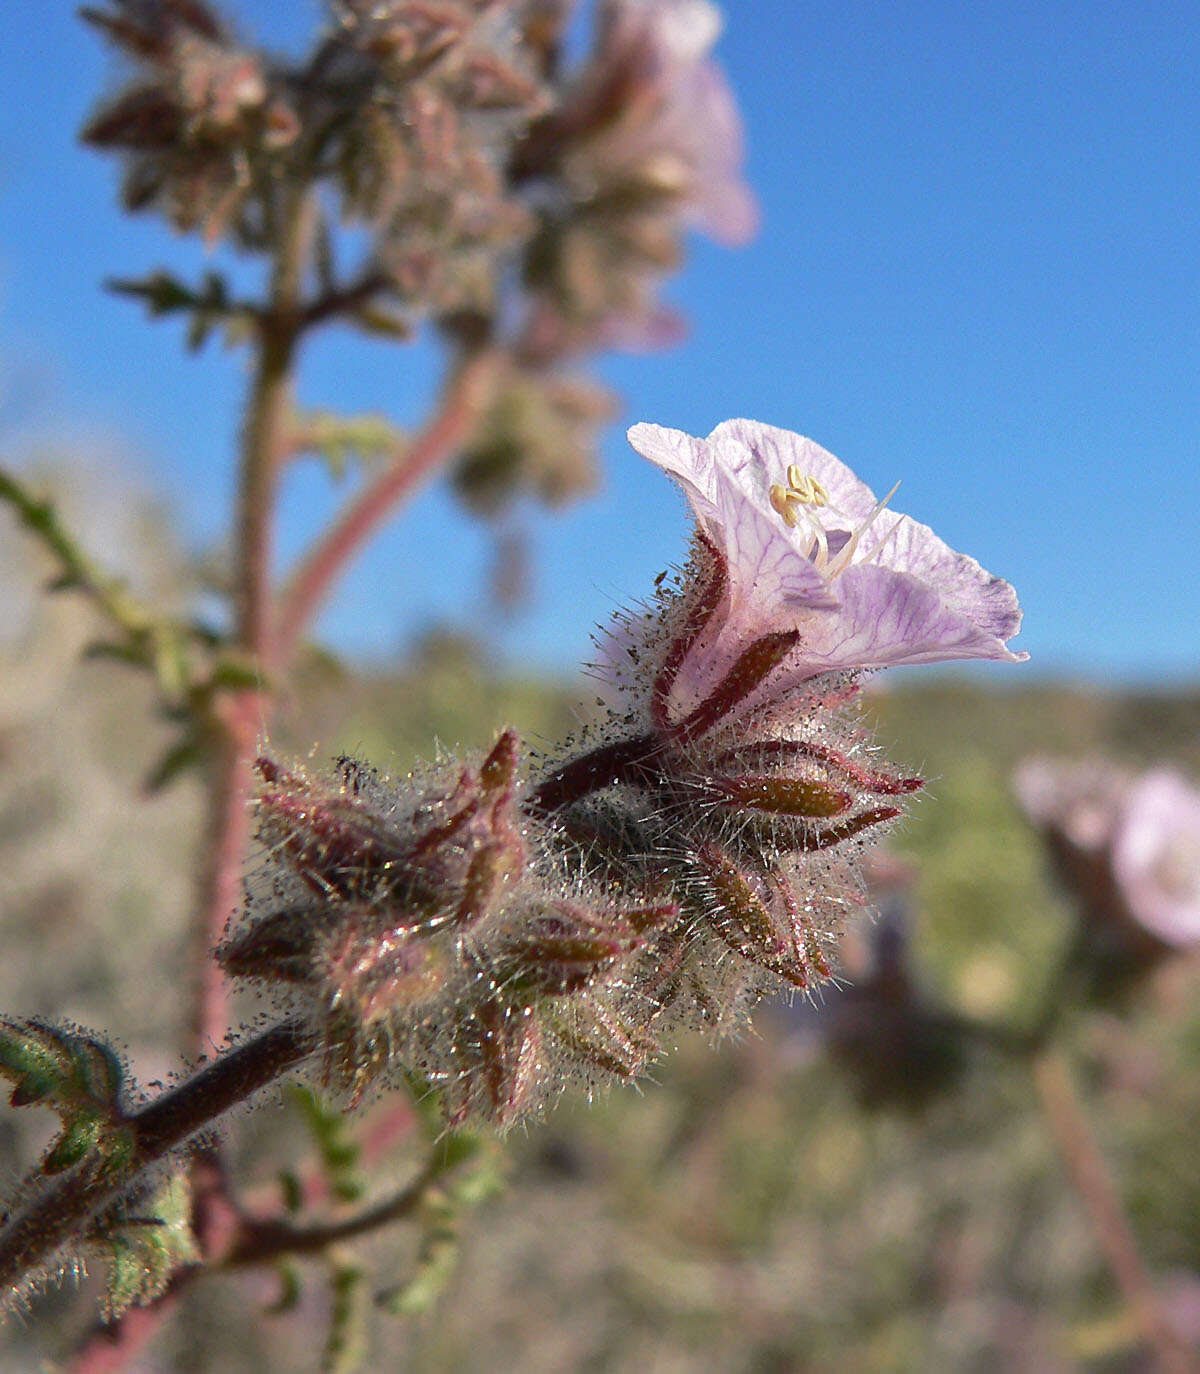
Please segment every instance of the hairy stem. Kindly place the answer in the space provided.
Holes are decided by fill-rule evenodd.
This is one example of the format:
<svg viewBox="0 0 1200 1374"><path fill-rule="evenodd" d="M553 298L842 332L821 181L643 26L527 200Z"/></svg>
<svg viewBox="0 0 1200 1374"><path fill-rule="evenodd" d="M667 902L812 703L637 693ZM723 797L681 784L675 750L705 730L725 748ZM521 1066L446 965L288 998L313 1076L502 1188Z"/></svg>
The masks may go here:
<svg viewBox="0 0 1200 1374"><path fill-rule="evenodd" d="M1108 1168L1074 1088L1069 1068L1060 1051L1047 1049L1033 1061L1034 1082L1049 1125L1068 1172L1089 1217L1101 1249L1142 1336L1161 1369L1172 1374L1196 1374L1200 1361L1174 1328L1164 1312Z"/></svg>
<svg viewBox="0 0 1200 1374"><path fill-rule="evenodd" d="M502 356L488 347L468 354L452 373L435 414L417 438L349 503L297 569L282 598L275 638L277 662L285 666L337 578L372 536L386 522L400 502L454 455L470 434L488 402Z"/></svg>
<svg viewBox="0 0 1200 1374"><path fill-rule="evenodd" d="M233 596L236 646L269 677L273 669L270 569L277 472L287 451L292 411L292 376L301 327L298 311L305 267L310 255L316 205L310 193L301 189L291 203L276 253L268 307L260 316L256 363L243 425L235 527ZM236 905L249 824L245 802L252 784L251 767L259 732L268 714L268 695L262 687L230 694L219 717L220 731L210 782L209 805L199 893L195 965L200 974L194 1028L199 1053L210 1053L223 1042L228 1027L227 996L222 974L210 955Z"/></svg>
<svg viewBox="0 0 1200 1374"><path fill-rule="evenodd" d="M26 1207L8 1219L0 1232L0 1290L16 1287L24 1275L49 1261L60 1247L84 1231L90 1221L178 1147L298 1065L313 1049L313 1035L305 1021L285 1021L225 1053L182 1083L127 1117L124 1124L132 1133L133 1147L127 1162L110 1173L98 1175L85 1164L66 1176L28 1189L35 1194Z"/></svg>

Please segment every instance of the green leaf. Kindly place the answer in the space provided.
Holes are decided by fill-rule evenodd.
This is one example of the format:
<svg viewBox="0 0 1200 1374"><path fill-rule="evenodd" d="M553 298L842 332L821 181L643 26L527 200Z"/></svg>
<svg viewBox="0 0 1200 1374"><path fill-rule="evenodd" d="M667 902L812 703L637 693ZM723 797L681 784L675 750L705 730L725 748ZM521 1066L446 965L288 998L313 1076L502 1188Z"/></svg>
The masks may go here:
<svg viewBox="0 0 1200 1374"><path fill-rule="evenodd" d="M206 272L198 288L190 288L166 271L159 270L143 278L131 279L111 279L105 284L113 292L144 302L151 317L155 318L186 312L191 313L186 338L187 347L193 351L201 348L215 328L223 328L229 340L252 325L254 316L249 307L231 299L225 278L213 269Z"/></svg>
<svg viewBox="0 0 1200 1374"><path fill-rule="evenodd" d="M299 1177L292 1170L281 1170L277 1176L281 1194L282 1205L289 1214L294 1214L301 1210L303 1203L303 1188Z"/></svg>
<svg viewBox="0 0 1200 1374"><path fill-rule="evenodd" d="M363 307L352 316L354 323L364 332L370 335L392 340L406 341L413 336L413 324L403 317L378 308Z"/></svg>
<svg viewBox="0 0 1200 1374"><path fill-rule="evenodd" d="M199 1261L199 1250L192 1232L190 1187L184 1173L167 1179L139 1208L138 1215L108 1219L107 1228L96 1235L95 1242L108 1261L108 1283L104 1314L108 1322L117 1319L132 1306L149 1303L162 1294L178 1268Z"/></svg>
<svg viewBox="0 0 1200 1374"><path fill-rule="evenodd" d="M296 451L312 453L320 457L334 480L342 480L352 461L366 462L393 457L403 449L406 441L404 434L382 415L372 414L341 416L329 411L299 412L293 419Z"/></svg>
<svg viewBox="0 0 1200 1374"><path fill-rule="evenodd" d="M81 1113L67 1121L62 1132L42 1162L42 1172L51 1175L73 1167L100 1144L105 1126L103 1120L95 1116Z"/></svg>
<svg viewBox="0 0 1200 1374"><path fill-rule="evenodd" d="M189 733L186 737L166 750L143 781L143 788L146 793L153 794L163 790L190 769L199 765L205 756L203 746L195 733Z"/></svg>
<svg viewBox="0 0 1200 1374"><path fill-rule="evenodd" d="M198 295L165 270L158 270L143 278L114 278L106 281L105 286L113 293L144 301L152 318L194 308L199 302Z"/></svg>
<svg viewBox="0 0 1200 1374"><path fill-rule="evenodd" d="M222 657L215 663L208 681L209 689L237 690L260 689L264 686L264 675L260 666L248 659L229 657Z"/></svg>

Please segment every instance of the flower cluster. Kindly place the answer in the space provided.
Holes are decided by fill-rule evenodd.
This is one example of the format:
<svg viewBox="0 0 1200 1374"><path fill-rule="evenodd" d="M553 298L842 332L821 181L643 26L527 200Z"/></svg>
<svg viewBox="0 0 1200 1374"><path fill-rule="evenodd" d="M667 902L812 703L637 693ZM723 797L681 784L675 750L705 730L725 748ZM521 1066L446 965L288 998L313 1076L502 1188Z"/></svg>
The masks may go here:
<svg viewBox="0 0 1200 1374"><path fill-rule="evenodd" d="M852 711L862 668L954 657L1017 658L1003 643L1020 621L1013 591L907 518L887 512L841 463L799 436L742 421L722 425L706 442L652 426L636 426L630 438L685 486L699 523L691 562L642 614L626 618L607 638L604 672L615 696L608 721L572 752L523 769L516 736L506 731L480 765L395 785L348 759L329 780L262 761L258 815L267 864L251 884L246 916L220 953L229 973L294 993L318 1025L329 1078L357 1093L381 1070L397 1066L439 1087L451 1117L514 1122L568 1082L635 1077L679 1025L700 1024L720 1033L740 1024L757 997L776 988L807 990L828 977L845 915L865 903L858 861L865 839L883 831L921 781L882 763Z"/></svg>
<svg viewBox="0 0 1200 1374"><path fill-rule="evenodd" d="M536 828L516 807L518 740L507 730L477 768L455 768L453 776L393 784L346 758L333 779L313 778L260 759L259 835L269 854L266 874L251 882L247 918L218 953L228 973L295 994L320 1027L327 1078L357 1098L382 1069L395 1064L439 1087L452 1121L480 1115L505 1126L537 1105L568 1076L632 1075L641 1069L654 1046L625 1027L626 967L669 908L627 905L582 881L547 881Z"/></svg>
<svg viewBox="0 0 1200 1374"><path fill-rule="evenodd" d="M731 246L748 240L756 225L755 203L740 177L741 129L736 106L720 71L708 56L722 26L719 12L706 0L608 0L600 6L597 50L562 97L559 107L533 128L515 152L516 175L540 189L541 224L529 256L527 276L535 296L529 328L530 347L541 352L569 351L600 342L609 346L652 347L677 338L681 321L657 302L657 283L681 258L681 230L689 226Z"/></svg>
<svg viewBox="0 0 1200 1374"><path fill-rule="evenodd" d="M1027 759L1014 776L1014 791L1028 817L1042 832L1059 873L1080 904L1090 952L1101 961L1133 972L1171 951L1200 944L1200 791L1177 771L1165 767L1138 774L1102 758L1074 760Z"/></svg>
<svg viewBox="0 0 1200 1374"><path fill-rule="evenodd" d="M453 310L491 311L496 284L494 258L527 236L532 221L506 182L503 168L511 143L552 100L523 38L532 6L520 0L504 4L471 0L338 0L332 6L335 24L313 67L319 76L308 120L321 134L342 195L345 216L369 225L374 233L374 265L404 303L443 313Z"/></svg>
<svg viewBox="0 0 1200 1374"><path fill-rule="evenodd" d="M292 96L281 76L258 55L239 45L214 9L202 0L115 0L112 13L90 8L83 15L106 33L137 66L133 79L123 91L103 104L83 130L84 142L126 154L123 199L128 210L157 206L178 229L200 229L212 239L236 225L244 238L251 228L243 220L256 192L263 193L279 155L296 140L300 125Z"/></svg>

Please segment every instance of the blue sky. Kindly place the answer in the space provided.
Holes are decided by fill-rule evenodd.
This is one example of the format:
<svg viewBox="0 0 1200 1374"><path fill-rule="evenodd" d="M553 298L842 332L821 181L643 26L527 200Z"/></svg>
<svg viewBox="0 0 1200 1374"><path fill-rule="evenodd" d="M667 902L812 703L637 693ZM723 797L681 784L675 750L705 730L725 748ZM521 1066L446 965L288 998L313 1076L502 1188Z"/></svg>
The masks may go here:
<svg viewBox="0 0 1200 1374"><path fill-rule="evenodd" d="M1035 672L1134 682L1195 681L1200 664L1200 14L1187 3L1008 3L765 0L729 6L719 54L745 114L749 180L762 200L763 228L749 248L729 252L698 241L669 296L691 319L688 342L659 356L605 358L599 371L624 396L627 421L649 419L700 433L737 414L809 433L882 491L903 479L894 503L1018 586L1032 665L988 669L997 683ZM192 543L211 541L225 525L244 359L212 346L197 358L183 353L177 324L146 324L137 309L102 292L100 279L167 265L194 276L206 265L203 250L151 218L127 219L116 210L114 163L76 147L75 132L113 68L69 3L12 6L0 129L0 415L6 433L67 432L98 447L127 446L138 480L167 496ZM687 515L671 484L626 449L619 424L607 434L605 490L564 517L523 512L537 574L534 600L515 621L498 622L484 593L491 541L434 487L356 565L323 619L324 635L344 650L384 655L437 619L487 633L506 654L568 669L586 656L591 625L648 590L654 574L685 550ZM368 348L337 335L314 349L301 374L305 403L387 411L402 423L418 423L438 376L429 350ZM281 559L293 556L342 496L312 466L295 472L282 509ZM288 46L318 12L313 1L245 0L233 7L244 30Z"/></svg>

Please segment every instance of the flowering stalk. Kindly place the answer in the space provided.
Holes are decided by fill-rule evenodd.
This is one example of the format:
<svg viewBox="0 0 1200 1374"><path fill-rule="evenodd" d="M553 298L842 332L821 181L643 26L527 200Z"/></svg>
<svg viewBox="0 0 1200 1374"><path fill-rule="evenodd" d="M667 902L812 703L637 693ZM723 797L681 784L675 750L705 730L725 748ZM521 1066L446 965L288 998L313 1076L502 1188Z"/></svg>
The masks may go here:
<svg viewBox="0 0 1200 1374"><path fill-rule="evenodd" d="M353 1105L372 1084L416 1074L437 1091L451 1127L482 1120L508 1128L574 1081L589 1087L637 1077L678 1026L699 1023L719 1033L740 1025L759 995L780 987L808 989L828 976L843 913L863 900L855 860L866 836L885 827L920 781L879 764L848 709L862 665L960 654L1013 658L993 629L1016 629L1012 591L899 515L861 556L875 607L856 594L853 555L880 509L845 468L820 450L822 501L800 537L788 507L752 548L754 575L747 577L745 534L762 504L778 511L776 466L808 441L741 421L732 447L723 426L688 474L739 483L727 523L693 497L702 524L689 565L651 608L611 632L604 671L615 690L610 719L587 749L527 770L515 732L505 730L483 759L394 782L347 758L329 779L260 758L256 811L266 862L248 881L246 914L218 951L225 972L263 987L286 1003L286 1018L144 1109L126 1112L116 1087L79 1086L80 1049L69 1036L43 1043L15 1026L5 1064L22 1101L48 1095L64 1118L64 1139L81 1139L62 1182L45 1187L0 1237L0 1273L10 1281L135 1188L149 1169L205 1125L311 1057ZM875 662L836 661L837 644L873 643ZM789 491L813 493L817 480L788 464ZM907 639L893 629L895 600L924 611L903 620ZM951 570L941 582L920 580L912 568ZM808 597L781 598L782 577ZM872 512L856 524L853 506Z"/></svg>
<svg viewBox="0 0 1200 1374"><path fill-rule="evenodd" d="M1083 1203L1101 1249L1140 1334L1164 1374L1187 1374L1197 1368L1194 1352L1172 1324L1155 1289L1108 1168L1075 1091L1069 1067L1060 1052L1046 1049L1033 1060L1033 1080L1044 1112L1072 1182Z"/></svg>

